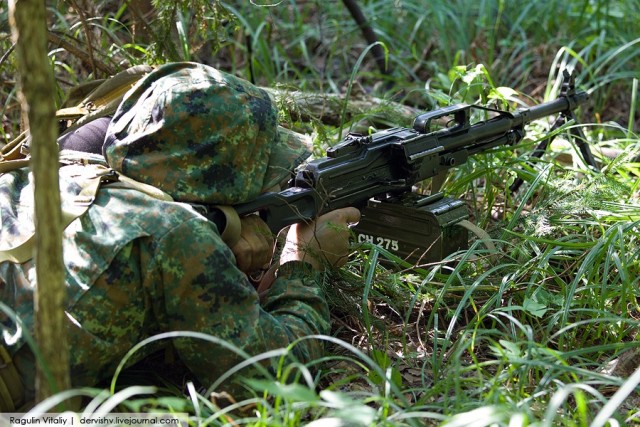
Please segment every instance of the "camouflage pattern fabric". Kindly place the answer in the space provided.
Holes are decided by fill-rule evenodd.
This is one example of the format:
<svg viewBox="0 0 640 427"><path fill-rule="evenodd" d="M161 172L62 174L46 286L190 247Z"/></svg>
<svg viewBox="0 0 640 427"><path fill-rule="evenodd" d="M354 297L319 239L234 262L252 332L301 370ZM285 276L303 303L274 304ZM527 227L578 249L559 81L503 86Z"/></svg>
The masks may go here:
<svg viewBox="0 0 640 427"><path fill-rule="evenodd" d="M134 345L145 338L161 332L183 330L202 332L230 342L252 355L284 346L303 335L328 333L329 311L318 285L320 273L311 273L305 263L289 263L262 301L244 274L236 268L234 255L221 239L217 228L186 203L160 201L136 190L111 188L106 184L84 216L75 220L65 231L63 244L66 272L68 329L73 382L75 386L90 385L109 377L126 352ZM11 242L20 241L29 228L32 209L30 177L26 169L0 175L0 217L2 221L0 249ZM34 264L30 261L21 265L7 262L0 264L0 299L15 310L29 331L33 331ZM208 383L242 360L234 353L207 342L190 339L180 339L173 342L179 356L200 381ZM14 354L24 343L23 337L9 318L0 313L5 345ZM322 344L313 340L305 340L295 347L294 354L304 362L321 356ZM77 182L61 169L61 187L64 199L72 198L77 192ZM151 349L139 353L138 358L144 357ZM25 372L25 379L32 381L31 373Z"/></svg>
<svg viewBox="0 0 640 427"><path fill-rule="evenodd" d="M244 80L202 64L182 62L160 66L140 80L125 96L110 124L103 148L105 157L112 168L136 180L158 187L172 196L174 200L215 204L234 204L252 199L289 176L293 167L298 165L310 155L308 138L277 126L277 111L266 91Z"/></svg>
<svg viewBox="0 0 640 427"><path fill-rule="evenodd" d="M329 329L329 311L318 284L321 275L304 263L287 263L268 293L260 298L247 278L237 267L232 251L223 243L217 227L184 202L231 204L250 200L287 177L309 154L308 140L277 125L277 112L266 92L243 80L198 63L177 63L160 66L141 79L125 96L107 130L103 153L110 166L125 175L168 192L177 202L161 201L134 189L102 187L88 210L65 229L63 245L67 292L67 314L73 385L91 385L109 376L128 350L146 337L167 331L188 330L208 334L226 341L253 355L284 346L296 339L311 334L326 334ZM15 247L33 232L32 181L27 169L23 169L0 175L0 250ZM33 261L22 263L0 262L0 299L15 311L28 331L33 331L33 301L36 285ZM180 358L203 383L211 382L242 360L234 353L207 342L180 338L173 343ZM24 333L5 315L0 313L4 341L11 354L25 354ZM62 166L59 180L64 204L79 193L78 176ZM323 346L315 340L304 340L293 352L303 362L319 357ZM16 360L30 389L33 384L33 369L29 369L29 356ZM139 359L151 351L151 347L139 353ZM86 152L80 158L92 157Z"/></svg>

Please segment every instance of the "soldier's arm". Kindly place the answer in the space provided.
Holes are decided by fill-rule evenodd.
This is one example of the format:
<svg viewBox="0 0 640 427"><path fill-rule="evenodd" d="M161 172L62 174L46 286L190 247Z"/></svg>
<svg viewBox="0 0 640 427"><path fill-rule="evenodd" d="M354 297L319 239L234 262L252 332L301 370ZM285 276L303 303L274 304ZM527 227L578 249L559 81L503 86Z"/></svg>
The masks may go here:
<svg viewBox="0 0 640 427"><path fill-rule="evenodd" d="M202 332L227 341L251 355L286 346L295 339L308 335L329 333L329 310L317 282L319 276L305 261L292 261L283 266L271 289L264 298L262 307L259 296L243 272L237 267L234 255L224 243L214 225L203 219L194 218L175 228L161 238L145 266L147 286L154 289L154 312L162 330L186 330ZM191 339L175 341L174 345L183 361L203 382L212 381L244 359L233 352L203 341ZM323 344L314 340L306 340L294 348L295 355L304 361L320 356Z"/></svg>

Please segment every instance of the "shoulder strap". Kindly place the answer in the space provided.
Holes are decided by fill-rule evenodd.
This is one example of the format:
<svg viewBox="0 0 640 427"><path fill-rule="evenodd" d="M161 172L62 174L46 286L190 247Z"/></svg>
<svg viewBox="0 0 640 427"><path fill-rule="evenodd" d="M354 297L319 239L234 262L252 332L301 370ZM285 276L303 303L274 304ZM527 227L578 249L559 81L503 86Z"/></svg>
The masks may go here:
<svg viewBox="0 0 640 427"><path fill-rule="evenodd" d="M102 183L110 181L111 188L127 188L142 192L156 199L166 201L173 201L170 195L155 187L134 180L119 174L106 166L95 164L87 165L70 165L79 168L78 174L81 190L72 202L63 204L62 211L62 221L63 229L70 225L74 220L82 216L88 209L95 199ZM36 235L32 234L22 243L14 247L0 251L0 262L8 261L19 264L25 262L33 257L33 253Z"/></svg>
<svg viewBox="0 0 640 427"><path fill-rule="evenodd" d="M29 158L24 147L28 146L27 142L29 135L27 131L23 132L0 149L0 174L13 171L29 165Z"/></svg>
<svg viewBox="0 0 640 427"><path fill-rule="evenodd" d="M62 214L63 229L76 219L84 214L94 200L100 185L109 175L110 169L100 165L81 166L83 167L90 168L82 181L82 188L73 203L63 205ZM33 250L35 242L35 235L31 234L24 242L14 247L0 251L0 263L6 261L14 262L19 264L25 262L33 257Z"/></svg>
<svg viewBox="0 0 640 427"><path fill-rule="evenodd" d="M141 65L127 69L107 79L88 82L73 89L63 107L56 112L56 118L68 121L69 125L62 134L71 132L86 123L99 118L113 115L128 90L145 75L153 70L153 66ZM0 149L0 174L14 170L28 165L28 157L29 135L26 130ZM19 162L12 162L19 159Z"/></svg>
<svg viewBox="0 0 640 427"><path fill-rule="evenodd" d="M16 170L20 168L29 166L29 159L25 158L24 159L10 160L6 160L0 159L0 174Z"/></svg>
<svg viewBox="0 0 640 427"><path fill-rule="evenodd" d="M0 149L0 174L8 172L27 166L29 161L26 155L23 151L22 148L25 142L28 138L28 132L25 131Z"/></svg>
<svg viewBox="0 0 640 427"><path fill-rule="evenodd" d="M62 133L64 134L73 131L78 127L95 119L108 116L113 115L124 96L142 77L153 70L153 66L142 65L132 67L113 76L104 80L96 86L96 82L90 83L93 88L86 97L77 104L73 104L78 98L78 92L83 93L83 84L70 93L69 100L65 103L61 109L56 112L56 117L61 120L70 120L74 123Z"/></svg>

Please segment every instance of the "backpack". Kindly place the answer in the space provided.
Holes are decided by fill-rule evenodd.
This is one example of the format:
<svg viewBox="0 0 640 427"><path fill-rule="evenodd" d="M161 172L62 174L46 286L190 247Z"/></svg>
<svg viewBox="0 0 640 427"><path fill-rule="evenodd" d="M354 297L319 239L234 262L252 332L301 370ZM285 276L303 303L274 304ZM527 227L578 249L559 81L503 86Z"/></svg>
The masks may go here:
<svg viewBox="0 0 640 427"><path fill-rule="evenodd" d="M62 108L56 111L56 117L60 122L63 129L60 136L70 133L86 123L99 118L113 115L125 94L142 77L153 70L152 66L141 65L132 67L109 78L82 83L71 90ZM27 130L11 141L0 150L0 173L8 172L28 165L30 137Z"/></svg>

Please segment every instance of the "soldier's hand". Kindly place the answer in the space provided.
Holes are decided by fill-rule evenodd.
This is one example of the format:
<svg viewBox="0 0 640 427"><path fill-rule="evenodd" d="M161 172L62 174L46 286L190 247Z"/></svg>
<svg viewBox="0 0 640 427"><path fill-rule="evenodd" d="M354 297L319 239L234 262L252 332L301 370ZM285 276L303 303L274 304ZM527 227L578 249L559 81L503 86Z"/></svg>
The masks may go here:
<svg viewBox="0 0 640 427"><path fill-rule="evenodd" d="M314 222L307 224L295 224L289 229L285 246L280 259L280 264L295 260L306 261L314 268L319 270L327 266L338 267L346 263L349 253L349 225L356 223L360 220L360 212L354 208L343 208L328 213L321 216Z"/></svg>
<svg viewBox="0 0 640 427"><path fill-rule="evenodd" d="M231 249L236 258L236 263L239 269L247 274L251 274L262 269L269 264L273 256L274 244L274 238L266 223L258 215L251 215L241 218L241 226L240 239Z"/></svg>

